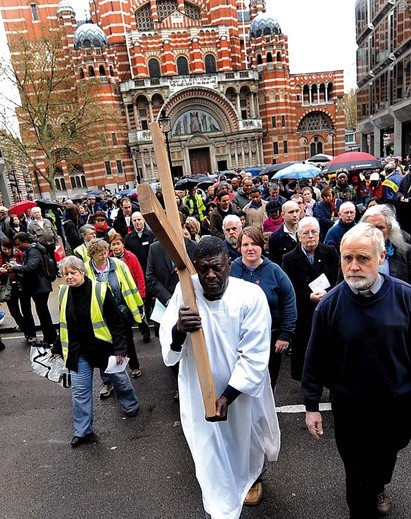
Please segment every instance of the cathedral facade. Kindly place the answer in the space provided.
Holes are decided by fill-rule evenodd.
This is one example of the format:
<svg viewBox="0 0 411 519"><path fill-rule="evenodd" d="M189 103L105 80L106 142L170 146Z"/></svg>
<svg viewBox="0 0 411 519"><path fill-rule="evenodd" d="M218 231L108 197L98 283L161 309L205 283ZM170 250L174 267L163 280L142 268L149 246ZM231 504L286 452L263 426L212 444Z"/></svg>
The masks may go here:
<svg viewBox="0 0 411 519"><path fill-rule="evenodd" d="M117 119L93 141L92 146L109 146L115 153L96 161L77 164L75 169L62 163L58 189L71 196L74 190L96 187L132 187L138 182L157 178L158 174L149 124L158 120L164 132L174 177L304 159L317 153L336 154L344 151L343 71L332 71L290 74L287 36L282 31L279 21L267 14L264 0L250 0L246 7L244 0L137 0L93 0L90 4L91 19L83 23L77 22L70 0L62 0L57 5L51 0L0 0L1 9L8 37L18 31L26 30L27 38L36 38L36 24L55 24L64 31L66 52L72 68L75 83L99 80L99 99L115 108Z"/></svg>

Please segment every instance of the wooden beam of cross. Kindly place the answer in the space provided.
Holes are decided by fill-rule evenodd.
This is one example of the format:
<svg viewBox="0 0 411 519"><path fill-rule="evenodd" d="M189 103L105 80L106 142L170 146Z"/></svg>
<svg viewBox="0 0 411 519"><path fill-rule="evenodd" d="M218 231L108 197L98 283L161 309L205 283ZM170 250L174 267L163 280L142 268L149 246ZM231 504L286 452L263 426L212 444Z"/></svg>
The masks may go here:
<svg viewBox="0 0 411 519"><path fill-rule="evenodd" d="M158 123L154 122L150 124L152 139L167 213L166 215L148 183L139 185L138 194L140 209L151 228L176 266L181 286L184 304L194 310L198 311L194 289L191 277L195 270L185 248L180 219L176 202L169 161L164 144L163 134ZM213 421L216 417L216 397L203 330L201 329L195 332L191 332L191 337L196 367L204 404L206 420Z"/></svg>

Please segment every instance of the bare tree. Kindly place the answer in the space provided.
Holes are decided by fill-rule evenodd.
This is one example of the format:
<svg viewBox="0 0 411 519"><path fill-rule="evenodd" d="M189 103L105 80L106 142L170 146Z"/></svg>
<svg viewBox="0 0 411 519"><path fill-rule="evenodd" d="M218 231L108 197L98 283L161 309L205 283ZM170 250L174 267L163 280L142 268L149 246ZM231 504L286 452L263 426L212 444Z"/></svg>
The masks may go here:
<svg viewBox="0 0 411 519"><path fill-rule="evenodd" d="M68 57L63 33L55 28L42 29L42 37L35 41L30 41L21 36L16 37L10 46L13 51L11 63L4 60L0 63L0 78L8 81L20 95L19 101L6 90L0 92L0 105L12 107L17 113L20 135L8 108L0 114L0 143L8 148L25 157L36 179L42 178L48 183L51 199L56 197L56 175L60 170L59 164L63 161L78 164L95 160L100 157L110 155L111 151L108 147L101 148L97 143L99 134L104 133L117 116L114 110L97 101L97 79L79 80L73 68L72 62Z"/></svg>
<svg viewBox="0 0 411 519"><path fill-rule="evenodd" d="M345 125L347 129L355 129L357 125L357 93L356 89L352 89L344 95Z"/></svg>

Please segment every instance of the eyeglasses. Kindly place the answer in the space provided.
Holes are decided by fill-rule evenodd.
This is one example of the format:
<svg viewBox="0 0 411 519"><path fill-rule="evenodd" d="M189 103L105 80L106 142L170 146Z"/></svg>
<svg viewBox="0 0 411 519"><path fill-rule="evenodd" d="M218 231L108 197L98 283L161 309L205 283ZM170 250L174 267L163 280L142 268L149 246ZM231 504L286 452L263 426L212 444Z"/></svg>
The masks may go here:
<svg viewBox="0 0 411 519"><path fill-rule="evenodd" d="M301 233L301 236L305 238L311 236L309 235L315 236L319 235L319 231L317 230L312 230L310 231L305 231Z"/></svg>

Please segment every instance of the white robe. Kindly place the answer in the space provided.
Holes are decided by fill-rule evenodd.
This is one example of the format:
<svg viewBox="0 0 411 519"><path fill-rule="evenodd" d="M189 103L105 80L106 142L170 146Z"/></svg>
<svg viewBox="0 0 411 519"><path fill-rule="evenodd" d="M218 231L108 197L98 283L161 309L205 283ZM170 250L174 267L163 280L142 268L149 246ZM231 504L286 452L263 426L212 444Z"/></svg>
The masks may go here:
<svg viewBox="0 0 411 519"><path fill-rule="evenodd" d="M271 318L265 294L259 287L243 280L230 277L227 288L221 300L211 301L205 299L197 275L193 280L213 377L217 399L229 384L243 393L228 407L228 420L224 422L207 423L189 333L180 353L170 350L172 328L177 322L179 308L183 305L181 289L178 285L161 321L160 338L165 365L173 365L180 360L179 383L180 409L182 426L195 463L197 477L202 491L204 508L215 519L239 519L245 497L249 489L261 473L265 454L270 462L277 459L280 446L280 434L267 366L269 361Z"/></svg>

